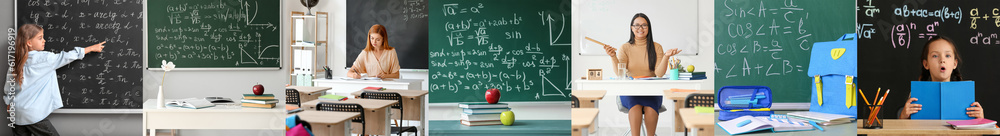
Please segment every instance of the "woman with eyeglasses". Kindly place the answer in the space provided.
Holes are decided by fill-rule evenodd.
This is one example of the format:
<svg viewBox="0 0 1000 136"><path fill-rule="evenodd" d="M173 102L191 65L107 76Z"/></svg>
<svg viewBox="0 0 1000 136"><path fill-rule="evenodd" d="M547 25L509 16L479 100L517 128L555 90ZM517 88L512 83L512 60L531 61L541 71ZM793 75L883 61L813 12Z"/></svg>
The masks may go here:
<svg viewBox="0 0 1000 136"><path fill-rule="evenodd" d="M661 45L654 42L649 18L644 13L636 13L631 21L630 28L630 37L629 41L620 47L621 53L616 53L617 49L609 46L605 46L606 53L612 58L613 66L617 68L619 64L623 62L628 72L626 76L635 77L662 77L668 69L668 61L670 57L677 54L682 51L675 48L664 52ZM658 119L658 110L661 106L663 100L662 96L620 96L621 103L625 108L629 109L629 120L632 136L639 136L640 127L644 117L647 128L647 135L654 135ZM616 74L626 74L616 70Z"/></svg>

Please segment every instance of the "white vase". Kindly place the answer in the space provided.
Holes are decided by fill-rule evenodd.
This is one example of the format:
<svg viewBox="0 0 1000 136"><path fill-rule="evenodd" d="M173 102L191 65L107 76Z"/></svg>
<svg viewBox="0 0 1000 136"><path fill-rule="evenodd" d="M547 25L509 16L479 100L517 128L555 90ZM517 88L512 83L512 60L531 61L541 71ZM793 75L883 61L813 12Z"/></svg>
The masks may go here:
<svg viewBox="0 0 1000 136"><path fill-rule="evenodd" d="M160 108L165 108L164 102L165 100L164 101L163 90L163 86L159 86L158 92L157 95L157 107Z"/></svg>

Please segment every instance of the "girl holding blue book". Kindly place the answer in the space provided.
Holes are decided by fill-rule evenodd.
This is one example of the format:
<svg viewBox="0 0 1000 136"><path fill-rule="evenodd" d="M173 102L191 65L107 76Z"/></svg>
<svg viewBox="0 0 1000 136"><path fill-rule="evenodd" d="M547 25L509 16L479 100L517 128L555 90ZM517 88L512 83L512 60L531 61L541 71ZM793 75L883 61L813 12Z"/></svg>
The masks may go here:
<svg viewBox="0 0 1000 136"><path fill-rule="evenodd" d="M921 58L923 69L919 78L920 81L936 81L941 82L958 81L962 81L961 72L957 69L961 61L959 53L956 49L954 42L949 38L942 36L938 36L928 40L922 51ZM906 102L904 106L900 111L899 116L900 119L909 119L912 114L919 112L922 108L922 104L913 104L914 101L918 101L918 99L910 97ZM967 110L966 114L970 117L980 119L984 118L984 114L982 106L977 102L973 102Z"/></svg>

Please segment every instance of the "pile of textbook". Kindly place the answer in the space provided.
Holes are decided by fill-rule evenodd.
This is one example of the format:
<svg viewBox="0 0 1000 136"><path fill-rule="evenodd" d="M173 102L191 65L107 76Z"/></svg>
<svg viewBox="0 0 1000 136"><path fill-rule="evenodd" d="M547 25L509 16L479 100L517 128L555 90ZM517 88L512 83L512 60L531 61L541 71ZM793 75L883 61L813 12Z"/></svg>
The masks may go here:
<svg viewBox="0 0 1000 136"><path fill-rule="evenodd" d="M510 111L510 109L506 103L498 103L494 104L484 103L460 103L458 107L463 109L460 120L463 125L471 126L494 125L503 125L500 118L502 112L506 111Z"/></svg>

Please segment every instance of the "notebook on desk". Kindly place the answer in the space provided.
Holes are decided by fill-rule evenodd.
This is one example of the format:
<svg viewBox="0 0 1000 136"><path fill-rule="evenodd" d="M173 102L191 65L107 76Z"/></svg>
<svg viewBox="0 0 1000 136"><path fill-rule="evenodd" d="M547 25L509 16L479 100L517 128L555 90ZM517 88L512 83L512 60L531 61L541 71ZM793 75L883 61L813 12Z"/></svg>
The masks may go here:
<svg viewBox="0 0 1000 136"><path fill-rule="evenodd" d="M774 132L799 131L814 130L813 126L805 121L791 118L781 117L785 115L760 116L756 117L748 115L726 121L716 123L717 125L729 134L732 135L740 134L758 131L767 130L771 130Z"/></svg>
<svg viewBox="0 0 1000 136"><path fill-rule="evenodd" d="M937 82L929 81L911 81L911 89L910 96L919 99L911 103L922 105L922 110L911 115L911 119L931 119L954 120L963 120L974 119L966 114L968 107L975 102L975 81L969 81Z"/></svg>
<svg viewBox="0 0 1000 136"><path fill-rule="evenodd" d="M166 106L177 107L193 109L198 109L215 106L216 105L204 99L190 98L185 99L173 100L172 100L165 103Z"/></svg>
<svg viewBox="0 0 1000 136"><path fill-rule="evenodd" d="M789 116L793 118L816 122L817 124L824 125L831 125L847 123L851 122L855 120L854 116L827 113L817 112L791 112L793 113L788 113L788 117Z"/></svg>

